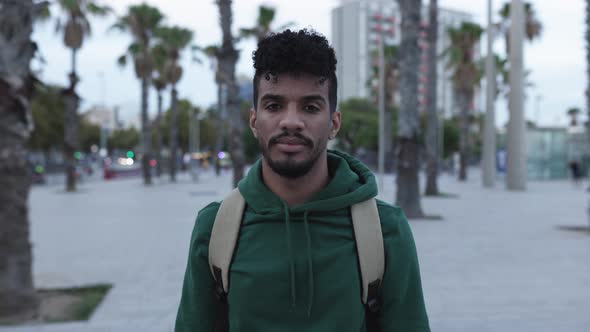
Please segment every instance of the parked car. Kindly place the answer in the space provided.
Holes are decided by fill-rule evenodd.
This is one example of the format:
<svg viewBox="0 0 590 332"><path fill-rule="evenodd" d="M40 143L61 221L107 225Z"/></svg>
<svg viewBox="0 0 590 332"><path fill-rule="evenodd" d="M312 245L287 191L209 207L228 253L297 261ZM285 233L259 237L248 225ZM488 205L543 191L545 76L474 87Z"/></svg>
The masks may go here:
<svg viewBox="0 0 590 332"><path fill-rule="evenodd" d="M135 162L132 158L125 158L121 157L115 159L105 158L103 162L103 176L105 180L116 178L125 177L129 177L141 175L141 166L139 162Z"/></svg>

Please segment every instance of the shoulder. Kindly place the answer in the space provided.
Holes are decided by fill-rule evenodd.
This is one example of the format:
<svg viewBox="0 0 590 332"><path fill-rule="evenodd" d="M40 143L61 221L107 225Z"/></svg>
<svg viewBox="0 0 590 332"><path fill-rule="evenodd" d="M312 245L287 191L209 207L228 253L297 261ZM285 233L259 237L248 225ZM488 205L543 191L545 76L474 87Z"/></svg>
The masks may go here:
<svg viewBox="0 0 590 332"><path fill-rule="evenodd" d="M215 218L220 206L220 202L212 202L203 208L198 212L194 227L192 236L193 242L196 240L208 240L215 220Z"/></svg>
<svg viewBox="0 0 590 332"><path fill-rule="evenodd" d="M400 223L406 222L406 218L401 208L377 199L376 201L381 221L382 227L386 227L389 228L399 226Z"/></svg>
<svg viewBox="0 0 590 332"><path fill-rule="evenodd" d="M400 207L389 204L380 200L376 200L380 218L380 221L384 238L401 237L402 239L411 240L412 236L409 224L405 215Z"/></svg>

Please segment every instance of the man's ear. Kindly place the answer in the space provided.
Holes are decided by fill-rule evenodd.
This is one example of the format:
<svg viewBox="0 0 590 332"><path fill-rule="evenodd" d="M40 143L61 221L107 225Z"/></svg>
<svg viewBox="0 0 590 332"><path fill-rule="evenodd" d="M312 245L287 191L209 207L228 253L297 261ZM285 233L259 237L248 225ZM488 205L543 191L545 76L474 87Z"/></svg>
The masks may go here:
<svg viewBox="0 0 590 332"><path fill-rule="evenodd" d="M255 109L251 107L250 111L249 122L249 126L255 138L258 138L257 130L255 126L256 126L257 114Z"/></svg>
<svg viewBox="0 0 590 332"><path fill-rule="evenodd" d="M341 116L341 112L338 111L334 111L331 115L331 126L329 138L333 140L336 136L341 127L341 120L342 122Z"/></svg>

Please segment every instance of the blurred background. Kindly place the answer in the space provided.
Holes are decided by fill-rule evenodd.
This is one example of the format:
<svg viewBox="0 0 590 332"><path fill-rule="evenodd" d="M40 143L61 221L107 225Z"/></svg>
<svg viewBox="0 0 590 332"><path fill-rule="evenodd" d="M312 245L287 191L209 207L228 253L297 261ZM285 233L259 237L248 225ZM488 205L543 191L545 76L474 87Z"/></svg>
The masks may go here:
<svg viewBox="0 0 590 332"><path fill-rule="evenodd" d="M258 144L246 125L252 102L252 53L260 39L285 29L313 29L325 35L337 53L338 107L344 124L330 148L347 152L372 167L378 179L380 199L401 206L410 220L420 256L426 301L433 331L590 331L590 264L590 225L588 195L590 85L590 1L454 0L188 1L76 0L0 0L0 331L172 331L191 234L197 212L211 201L223 199L259 157Z"/></svg>

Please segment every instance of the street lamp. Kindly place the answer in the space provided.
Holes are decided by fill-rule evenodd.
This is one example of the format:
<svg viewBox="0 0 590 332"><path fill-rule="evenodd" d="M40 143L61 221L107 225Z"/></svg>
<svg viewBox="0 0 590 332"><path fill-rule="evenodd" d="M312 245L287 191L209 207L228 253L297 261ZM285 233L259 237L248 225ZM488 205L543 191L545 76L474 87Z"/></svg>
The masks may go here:
<svg viewBox="0 0 590 332"><path fill-rule="evenodd" d="M385 155L385 72L384 49L384 45L383 34L380 34L378 51L379 55L379 89L378 100L379 122L379 143L378 160L379 182L379 190L384 191Z"/></svg>
<svg viewBox="0 0 590 332"><path fill-rule="evenodd" d="M493 187L496 175L496 165L495 161L496 149L495 110L494 104L496 91L495 90L496 79L493 48L494 30L492 19L492 10L493 12L492 0L488 0L488 15L487 42L486 73L486 105L485 124L483 146L482 175L482 179L484 187Z"/></svg>
<svg viewBox="0 0 590 332"><path fill-rule="evenodd" d="M199 160L194 161L194 156L199 153L201 149L200 144L200 121L205 118L205 113L198 113L195 111L193 111L189 123L189 153L191 157L190 160L190 168L193 181L198 181Z"/></svg>
<svg viewBox="0 0 590 332"><path fill-rule="evenodd" d="M525 8L522 0L512 0L510 10L511 19L510 36L510 71L509 75L510 79L510 96L509 103L510 115L508 129L507 162L507 174L506 179L507 189L522 191L526 189L526 175L527 177L526 156L525 123L523 108L523 84L524 80L523 69L523 46L525 25L524 21L525 17Z"/></svg>
<svg viewBox="0 0 590 332"><path fill-rule="evenodd" d="M378 54L378 103L379 125L378 158L379 190L384 190L385 160L385 151L387 146L386 137L386 125L390 125L390 121L386 121L385 106L385 50L385 37L392 37L394 32L393 26L394 20L377 14L372 17L374 25L373 24L372 31L376 33L378 37L373 41L376 43ZM390 30L385 28L385 24L391 24Z"/></svg>

